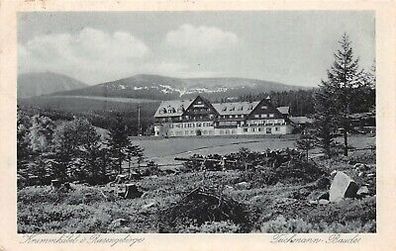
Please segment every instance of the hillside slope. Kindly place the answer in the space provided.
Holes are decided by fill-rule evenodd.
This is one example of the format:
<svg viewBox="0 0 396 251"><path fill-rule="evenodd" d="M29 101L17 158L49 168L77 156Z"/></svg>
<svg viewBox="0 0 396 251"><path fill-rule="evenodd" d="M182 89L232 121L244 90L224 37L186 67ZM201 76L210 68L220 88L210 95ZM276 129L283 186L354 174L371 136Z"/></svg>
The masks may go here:
<svg viewBox="0 0 396 251"><path fill-rule="evenodd" d="M38 96L42 95L71 90L87 87L88 85L80 81L67 76L66 75L49 72L42 72L38 73L26 73L18 75L17 84L17 92L18 98L22 98Z"/></svg>
<svg viewBox="0 0 396 251"><path fill-rule="evenodd" d="M70 96L74 95L83 96L125 97L159 100L164 100L186 98L192 98L199 94L210 99L216 99L224 97L236 97L241 95L256 94L265 92L294 90L303 89L307 89L306 87L294 86L268 81L252 79L238 78L175 78L156 75L142 75L135 75L135 76L84 88L78 90L74 90L56 93L56 95L65 95Z"/></svg>

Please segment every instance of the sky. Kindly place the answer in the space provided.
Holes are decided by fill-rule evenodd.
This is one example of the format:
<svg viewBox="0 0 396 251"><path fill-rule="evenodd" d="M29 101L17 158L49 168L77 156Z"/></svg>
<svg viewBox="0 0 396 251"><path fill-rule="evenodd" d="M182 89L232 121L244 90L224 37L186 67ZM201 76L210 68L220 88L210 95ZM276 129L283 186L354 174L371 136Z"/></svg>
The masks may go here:
<svg viewBox="0 0 396 251"><path fill-rule="evenodd" d="M200 12L183 12L26 12L18 14L18 73L49 71L64 74L90 84L97 84L132 76L136 74L157 74L166 76L187 78L196 77L237 77L258 79L279 82L286 84L304 86L317 86L321 79L326 79L326 71L334 60L334 53L339 47L338 41L345 32L350 36L355 56L360 58L360 66L369 70L375 61L375 13L370 11L224 11Z"/></svg>

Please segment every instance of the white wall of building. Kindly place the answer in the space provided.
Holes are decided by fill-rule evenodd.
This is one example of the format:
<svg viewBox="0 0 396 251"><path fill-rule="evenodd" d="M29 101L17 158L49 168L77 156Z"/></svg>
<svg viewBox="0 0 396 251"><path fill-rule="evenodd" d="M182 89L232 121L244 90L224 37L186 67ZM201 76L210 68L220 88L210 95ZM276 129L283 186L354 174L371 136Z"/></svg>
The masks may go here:
<svg viewBox="0 0 396 251"><path fill-rule="evenodd" d="M282 135L291 133L292 127L287 124L266 126L266 125L247 126L234 128L215 128L212 122L207 121L205 122L198 122L170 123L164 123L161 125L155 125L154 129L155 133L155 136L179 137L186 136L202 136L225 135Z"/></svg>

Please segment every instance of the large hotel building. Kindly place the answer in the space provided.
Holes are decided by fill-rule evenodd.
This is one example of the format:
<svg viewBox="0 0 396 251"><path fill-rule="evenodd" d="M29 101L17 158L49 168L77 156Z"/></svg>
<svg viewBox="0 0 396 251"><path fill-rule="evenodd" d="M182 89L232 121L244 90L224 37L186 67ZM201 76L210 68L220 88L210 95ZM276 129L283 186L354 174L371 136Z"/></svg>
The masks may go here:
<svg viewBox="0 0 396 251"><path fill-rule="evenodd" d="M154 125L155 136L173 137L180 136L202 136L225 135L236 135L273 134L286 134L291 133L292 128L288 117L289 113L289 107L280 107L276 108L272 105L269 97L260 101L248 102L213 103L198 95L195 99L189 100L177 100L163 101L160 105L155 114L155 127Z"/></svg>

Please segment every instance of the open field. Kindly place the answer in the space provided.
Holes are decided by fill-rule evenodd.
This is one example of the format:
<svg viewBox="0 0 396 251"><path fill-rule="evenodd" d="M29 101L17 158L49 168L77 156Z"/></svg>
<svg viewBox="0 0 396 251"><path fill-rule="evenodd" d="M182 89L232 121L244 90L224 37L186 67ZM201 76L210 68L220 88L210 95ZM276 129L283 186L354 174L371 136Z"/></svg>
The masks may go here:
<svg viewBox="0 0 396 251"><path fill-rule="evenodd" d="M161 164L174 163L174 157L187 157L193 154L199 154L203 155L214 154L218 154L223 155L232 152L237 152L242 146L254 151L264 151L268 149L295 148L296 135L286 135L281 137L257 136L238 136L226 137L222 136L214 137L190 137L168 138L144 137L133 137L134 143L141 145L145 150L145 156L149 159ZM370 137L363 135L352 135L349 139L349 144L354 147L359 148L369 147L375 144L375 137ZM310 152L314 154L319 152L319 149L314 149ZM337 138L338 143L342 141L342 138Z"/></svg>

